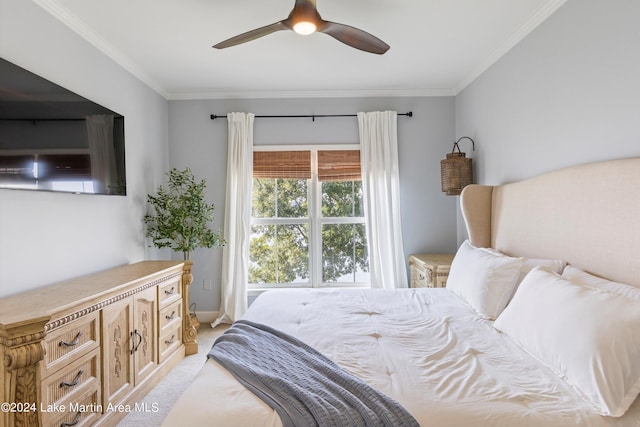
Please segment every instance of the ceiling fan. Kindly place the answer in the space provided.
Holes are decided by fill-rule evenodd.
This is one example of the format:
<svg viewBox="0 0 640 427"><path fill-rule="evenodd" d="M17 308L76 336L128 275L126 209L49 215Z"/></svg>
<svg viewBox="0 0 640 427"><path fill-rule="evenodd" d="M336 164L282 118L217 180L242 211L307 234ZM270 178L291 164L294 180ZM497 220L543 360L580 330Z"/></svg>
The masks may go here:
<svg viewBox="0 0 640 427"><path fill-rule="evenodd" d="M295 5L288 17L281 21L249 31L221 42L212 47L221 49L248 42L281 30L292 30L300 34L306 35L316 32L322 32L354 48L376 54L384 54L390 47L387 43L360 29L339 23L323 20L317 10L316 5L316 0L295 0Z"/></svg>

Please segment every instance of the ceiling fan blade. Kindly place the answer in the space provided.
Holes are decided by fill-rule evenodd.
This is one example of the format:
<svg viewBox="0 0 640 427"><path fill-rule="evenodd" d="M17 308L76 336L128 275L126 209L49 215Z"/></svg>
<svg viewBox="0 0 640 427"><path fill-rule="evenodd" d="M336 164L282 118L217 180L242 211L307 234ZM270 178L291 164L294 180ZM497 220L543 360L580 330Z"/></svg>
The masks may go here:
<svg viewBox="0 0 640 427"><path fill-rule="evenodd" d="M278 31L290 29L284 25L282 21L272 24L249 31L221 42L213 46L214 48L221 49L233 46L251 41Z"/></svg>
<svg viewBox="0 0 640 427"><path fill-rule="evenodd" d="M346 25L328 21L323 21L321 25L319 26L318 31L327 34L348 45L357 49L376 54L384 54L390 47L388 44L371 34L357 28Z"/></svg>

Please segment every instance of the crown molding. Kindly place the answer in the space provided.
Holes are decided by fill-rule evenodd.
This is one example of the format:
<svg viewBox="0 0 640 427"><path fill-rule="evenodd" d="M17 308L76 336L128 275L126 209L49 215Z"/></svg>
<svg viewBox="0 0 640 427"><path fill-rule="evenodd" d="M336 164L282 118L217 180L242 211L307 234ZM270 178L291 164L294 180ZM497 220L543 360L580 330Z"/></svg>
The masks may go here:
<svg viewBox="0 0 640 427"><path fill-rule="evenodd" d="M89 27L55 0L31 0L36 4L41 7L104 54L167 100L169 96L159 83L152 78L145 72L133 61L96 33Z"/></svg>
<svg viewBox="0 0 640 427"><path fill-rule="evenodd" d="M272 99L295 98L365 98L378 97L382 98L397 97L440 97L453 96L453 90L449 88L443 89L413 89L391 90L345 90L337 91L333 90L305 91L228 91L179 93L173 93L168 96L167 100L195 100L218 99Z"/></svg>
<svg viewBox="0 0 640 427"><path fill-rule="evenodd" d="M516 45L535 29L564 4L568 0L550 0L540 9L503 44L499 48L495 50L477 67L455 86L452 91L453 97L459 93L494 64Z"/></svg>

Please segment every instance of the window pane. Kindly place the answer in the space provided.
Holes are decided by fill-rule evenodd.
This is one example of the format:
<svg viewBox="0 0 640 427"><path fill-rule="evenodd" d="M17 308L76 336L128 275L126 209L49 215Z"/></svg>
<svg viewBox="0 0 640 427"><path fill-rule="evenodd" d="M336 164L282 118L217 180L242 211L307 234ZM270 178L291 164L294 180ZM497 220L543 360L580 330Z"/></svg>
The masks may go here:
<svg viewBox="0 0 640 427"><path fill-rule="evenodd" d="M252 198L252 216L256 218L270 218L275 217L276 213L275 201L276 193L275 194L276 183L276 179L256 179L253 179Z"/></svg>
<svg viewBox="0 0 640 427"><path fill-rule="evenodd" d="M364 217L362 181L336 181L334 182L322 182L322 217Z"/></svg>
<svg viewBox="0 0 640 427"><path fill-rule="evenodd" d="M305 179L253 178L252 201L252 216L255 218L304 218L308 217L308 181Z"/></svg>
<svg viewBox="0 0 640 427"><path fill-rule="evenodd" d="M249 268L249 282L261 284L296 283L309 283L309 275L308 224L289 224L287 225L253 225L250 245Z"/></svg>
<svg viewBox="0 0 640 427"><path fill-rule="evenodd" d="M305 179L277 179L277 217L282 218L304 218L308 217L308 202L307 198L308 190L308 181Z"/></svg>
<svg viewBox="0 0 640 427"><path fill-rule="evenodd" d="M369 273L367 245L364 224L325 224L322 228L322 248L323 282L337 282L344 283L369 282Z"/></svg>

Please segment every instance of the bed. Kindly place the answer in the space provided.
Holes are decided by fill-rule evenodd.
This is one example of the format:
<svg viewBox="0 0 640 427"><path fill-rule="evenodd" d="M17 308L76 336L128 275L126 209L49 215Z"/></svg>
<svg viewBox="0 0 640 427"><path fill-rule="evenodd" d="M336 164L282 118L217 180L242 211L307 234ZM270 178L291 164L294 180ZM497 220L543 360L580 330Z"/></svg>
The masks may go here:
<svg viewBox="0 0 640 427"><path fill-rule="evenodd" d="M261 295L250 307L243 319L268 326L299 338L372 387L400 403L422 426L640 426L640 209L640 158L595 163L560 170L516 183L494 186L471 185L465 188L460 200L469 238L456 253L446 289L346 290L274 290ZM282 426L277 413L249 391L213 359L208 359L195 379L169 413L163 425Z"/></svg>

